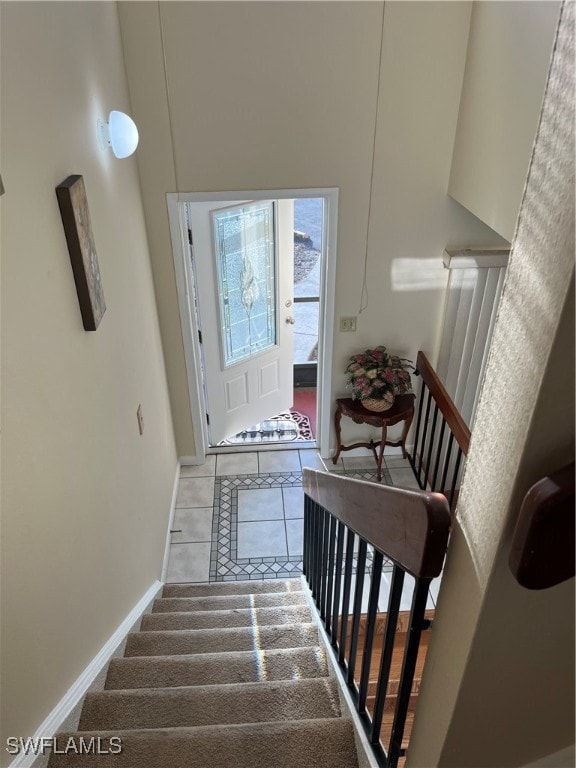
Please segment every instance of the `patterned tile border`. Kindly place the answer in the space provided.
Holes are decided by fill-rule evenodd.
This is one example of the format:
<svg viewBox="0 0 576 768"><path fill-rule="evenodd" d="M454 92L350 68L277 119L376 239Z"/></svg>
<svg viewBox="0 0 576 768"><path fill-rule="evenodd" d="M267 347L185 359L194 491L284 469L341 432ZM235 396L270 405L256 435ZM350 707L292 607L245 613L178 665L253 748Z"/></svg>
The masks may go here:
<svg viewBox="0 0 576 768"><path fill-rule="evenodd" d="M343 469L336 469L330 470L330 474L344 475L347 477L364 480L377 483L377 474L375 469L373 470L370 468L362 469L351 469L347 470ZM393 486L394 485L388 468L382 467L382 480L380 484Z"/></svg>
<svg viewBox="0 0 576 768"><path fill-rule="evenodd" d="M302 476L300 472L278 472L274 473L255 475L219 476L215 477L213 520L209 578L210 582L254 580L298 577L302 572L302 559L283 557L237 558L238 507L238 491L302 486ZM376 480L375 472L359 470L337 473L360 479ZM389 474L385 469L383 473L383 483L392 484ZM369 551L367 560L366 573L371 569L372 555Z"/></svg>
<svg viewBox="0 0 576 768"><path fill-rule="evenodd" d="M214 493L214 509L209 581L213 582L262 579L267 578L287 578L299 576L302 571L302 558L296 560L279 557L237 559L238 501L238 490L253 490L288 487L300 487L302 483L301 473L285 472L255 475L224 476L216 477Z"/></svg>

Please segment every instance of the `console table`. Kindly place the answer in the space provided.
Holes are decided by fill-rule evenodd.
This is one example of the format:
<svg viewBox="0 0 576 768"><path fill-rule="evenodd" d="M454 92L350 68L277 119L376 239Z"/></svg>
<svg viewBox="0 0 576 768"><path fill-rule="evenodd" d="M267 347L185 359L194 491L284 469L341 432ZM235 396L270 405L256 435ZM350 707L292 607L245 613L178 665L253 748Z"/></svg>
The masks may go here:
<svg viewBox="0 0 576 768"><path fill-rule="evenodd" d="M341 398L336 400L337 405L334 420L337 442L337 449L332 461L336 464L342 451L346 451L361 447L369 448L373 451L377 466L377 480L381 481L381 470L384 451L385 446L401 447L403 458L406 458L405 441L414 416L414 394L397 395L393 405L388 411L378 412L371 411L362 406L361 401L348 398ZM382 429L381 438L379 444L373 440L367 442L359 442L346 446L341 443L341 419L343 415L352 419L355 423L371 425ZM404 425L401 440L394 442L387 441L387 428L404 420Z"/></svg>

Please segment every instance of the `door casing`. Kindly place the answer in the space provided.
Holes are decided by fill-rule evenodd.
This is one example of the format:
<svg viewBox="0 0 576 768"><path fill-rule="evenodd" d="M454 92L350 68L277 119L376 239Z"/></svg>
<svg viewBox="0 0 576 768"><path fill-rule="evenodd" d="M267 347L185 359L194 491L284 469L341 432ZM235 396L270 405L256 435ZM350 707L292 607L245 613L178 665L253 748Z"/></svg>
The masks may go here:
<svg viewBox="0 0 576 768"><path fill-rule="evenodd" d="M331 378L333 354L337 244L338 188L316 188L311 189L296 189L179 193L167 193L167 199L178 300L187 375L190 407L196 450L196 455L180 457L181 464L195 465L204 463L209 444L205 417L206 407L203 388L198 329L193 302L194 288L192 269L190 261L185 205L189 203L277 199L324 198L324 237L320 285L318 380L319 407L316 442L320 455L326 459L330 456L329 450L331 415Z"/></svg>

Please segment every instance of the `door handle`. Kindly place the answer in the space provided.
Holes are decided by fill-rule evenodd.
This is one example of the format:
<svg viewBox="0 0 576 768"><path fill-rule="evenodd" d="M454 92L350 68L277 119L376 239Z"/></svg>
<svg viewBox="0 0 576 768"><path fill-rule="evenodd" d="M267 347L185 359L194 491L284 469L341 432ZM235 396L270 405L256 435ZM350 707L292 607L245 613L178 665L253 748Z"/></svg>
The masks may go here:
<svg viewBox="0 0 576 768"><path fill-rule="evenodd" d="M290 316L288 316L287 318L286 316L285 322L288 324L293 325L295 324L295 320L294 317Z"/></svg>

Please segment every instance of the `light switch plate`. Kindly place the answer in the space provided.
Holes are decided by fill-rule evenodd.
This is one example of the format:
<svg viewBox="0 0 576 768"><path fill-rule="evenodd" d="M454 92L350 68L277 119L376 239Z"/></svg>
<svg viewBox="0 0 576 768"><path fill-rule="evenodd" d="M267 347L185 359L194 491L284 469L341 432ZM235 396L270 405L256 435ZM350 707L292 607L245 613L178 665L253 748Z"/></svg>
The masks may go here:
<svg viewBox="0 0 576 768"><path fill-rule="evenodd" d="M356 324L357 316L340 316L340 332L356 332Z"/></svg>

